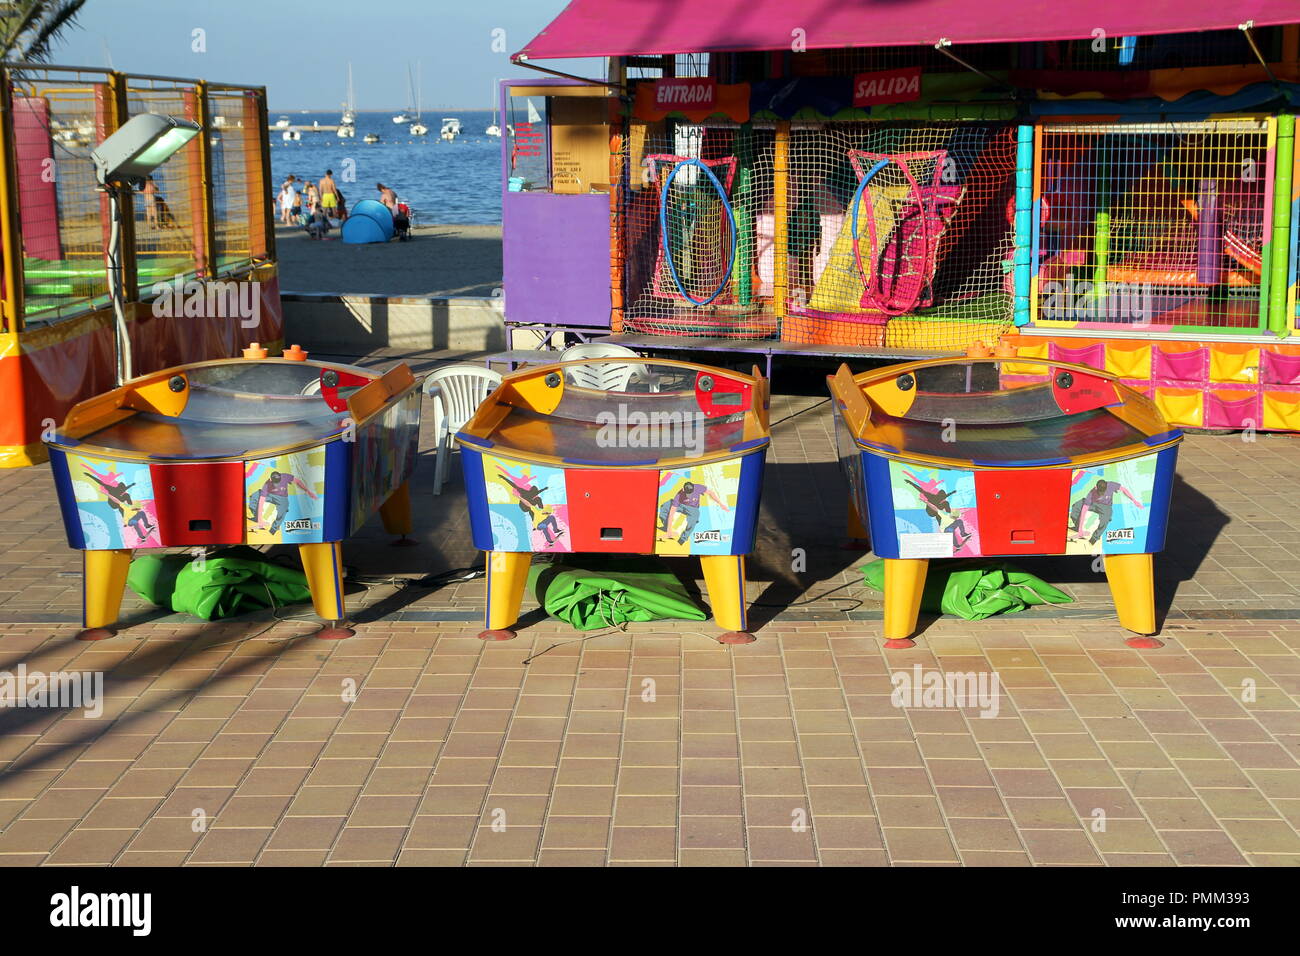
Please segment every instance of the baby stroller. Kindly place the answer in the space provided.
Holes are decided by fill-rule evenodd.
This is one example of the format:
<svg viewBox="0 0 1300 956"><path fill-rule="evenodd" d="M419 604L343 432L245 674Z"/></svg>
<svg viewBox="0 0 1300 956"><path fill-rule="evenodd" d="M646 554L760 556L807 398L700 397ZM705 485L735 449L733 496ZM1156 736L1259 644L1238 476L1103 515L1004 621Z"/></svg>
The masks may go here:
<svg viewBox="0 0 1300 956"><path fill-rule="evenodd" d="M412 215L409 205L399 199L394 216L394 234L401 241L409 241Z"/></svg>

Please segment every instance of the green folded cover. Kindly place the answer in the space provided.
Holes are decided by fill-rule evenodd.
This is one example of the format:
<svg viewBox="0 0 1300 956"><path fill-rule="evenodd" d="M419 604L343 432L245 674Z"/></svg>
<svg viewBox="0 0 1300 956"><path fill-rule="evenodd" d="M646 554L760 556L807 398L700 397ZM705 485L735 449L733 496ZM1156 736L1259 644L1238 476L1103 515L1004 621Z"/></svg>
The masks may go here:
<svg viewBox="0 0 1300 956"><path fill-rule="evenodd" d="M657 562L640 558L602 559L583 555L583 565L563 563L533 566L530 570L528 585L547 614L565 621L581 631L630 623L672 619L703 620L708 616L689 596L684 585Z"/></svg>
<svg viewBox="0 0 1300 956"><path fill-rule="evenodd" d="M1072 603L1073 598L1033 575L1002 561L969 560L930 563L920 611L931 614L949 614L969 620L978 620L999 614L1017 612L1035 605ZM884 559L878 559L861 567L867 587L884 592Z"/></svg>
<svg viewBox="0 0 1300 956"><path fill-rule="evenodd" d="M246 546L237 546L214 553L201 562L187 555L139 556L132 561L127 583L133 591L152 603L207 620L217 620L268 607L279 607L311 600L305 575L300 569L287 567L270 560L261 552Z"/></svg>

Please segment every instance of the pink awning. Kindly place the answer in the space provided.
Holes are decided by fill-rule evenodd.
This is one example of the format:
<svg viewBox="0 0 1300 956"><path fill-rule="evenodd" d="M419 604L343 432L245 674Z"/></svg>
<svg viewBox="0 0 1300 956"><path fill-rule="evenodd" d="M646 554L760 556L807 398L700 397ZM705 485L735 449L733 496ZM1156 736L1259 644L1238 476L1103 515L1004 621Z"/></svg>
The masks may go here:
<svg viewBox="0 0 1300 956"><path fill-rule="evenodd" d="M1100 27L1108 37L1234 29L1249 19L1258 27L1300 22L1300 5L1294 0L1097 0L1074 4L1053 0L572 0L554 21L514 56L518 60L791 49L800 29L805 49L931 45L946 37L954 44L1090 39Z"/></svg>

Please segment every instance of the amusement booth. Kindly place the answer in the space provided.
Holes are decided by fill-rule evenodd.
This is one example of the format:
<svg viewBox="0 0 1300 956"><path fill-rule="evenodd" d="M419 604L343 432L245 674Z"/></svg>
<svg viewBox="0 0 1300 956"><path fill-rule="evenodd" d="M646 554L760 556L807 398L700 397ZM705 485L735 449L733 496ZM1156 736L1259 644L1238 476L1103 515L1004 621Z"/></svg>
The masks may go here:
<svg viewBox="0 0 1300 956"><path fill-rule="evenodd" d="M1038 360L1094 368L1150 401L1172 426L1300 431L1300 344L1296 344L1297 230L1300 208L1294 113L1300 102L1300 12L1287 0L1249 0L1228 6L1204 0L1144 7L1111 0L1043 15L1039 2L934 0L895 5L752 0L740 29L730 8L615 0L575 0L513 59L542 77L503 83L503 217L507 324L517 334L610 340L647 352L714 352L761 363L792 356L855 364L993 353L1011 360L1007 373L1030 375ZM603 57L586 76L552 70L546 60Z"/></svg>

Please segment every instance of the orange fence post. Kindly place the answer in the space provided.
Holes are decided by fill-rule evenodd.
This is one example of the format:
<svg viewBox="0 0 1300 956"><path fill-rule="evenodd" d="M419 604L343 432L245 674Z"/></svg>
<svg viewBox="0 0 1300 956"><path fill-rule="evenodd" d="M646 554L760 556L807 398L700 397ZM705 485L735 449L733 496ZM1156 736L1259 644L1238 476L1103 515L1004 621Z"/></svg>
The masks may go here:
<svg viewBox="0 0 1300 956"><path fill-rule="evenodd" d="M24 290L24 276L22 255L13 252L22 248L18 200L16 159L12 125L13 103L10 72L6 69L0 72L0 173L0 232L6 252L3 265L3 321L0 326L5 331L15 335L23 329ZM9 350L0 348L0 355Z"/></svg>
<svg viewBox="0 0 1300 956"><path fill-rule="evenodd" d="M788 121L777 122L775 137L773 180L773 237L774 274L773 287L773 312L781 324L789 312L788 212L790 125Z"/></svg>
<svg viewBox="0 0 1300 956"><path fill-rule="evenodd" d="M257 87L256 92L258 115L257 132L260 151L261 168L265 171L266 182L271 183L271 164L269 144L269 122L266 87ZM275 213L275 203L264 198L264 224L265 254L268 259L276 260Z"/></svg>
<svg viewBox="0 0 1300 956"><path fill-rule="evenodd" d="M273 228L273 216L268 214L269 205L267 197L272 194L269 182L269 165L263 169L261 143L266 136L267 124L264 114L264 101L260 101L256 90L245 90L241 99L241 114L245 135L241 145L246 189L246 207L248 219L249 255L252 260L267 259Z"/></svg>
<svg viewBox="0 0 1300 956"><path fill-rule="evenodd" d="M206 278L211 276L209 261L213 254L213 232L208 215L211 205L209 168L210 158L206 132L177 154L184 159L186 170L186 189L192 229L193 256L197 274ZM206 129L204 91L200 83L194 89L180 92L185 118L197 122Z"/></svg>

